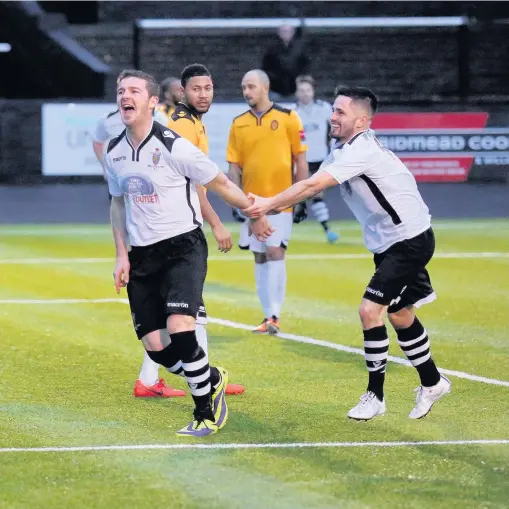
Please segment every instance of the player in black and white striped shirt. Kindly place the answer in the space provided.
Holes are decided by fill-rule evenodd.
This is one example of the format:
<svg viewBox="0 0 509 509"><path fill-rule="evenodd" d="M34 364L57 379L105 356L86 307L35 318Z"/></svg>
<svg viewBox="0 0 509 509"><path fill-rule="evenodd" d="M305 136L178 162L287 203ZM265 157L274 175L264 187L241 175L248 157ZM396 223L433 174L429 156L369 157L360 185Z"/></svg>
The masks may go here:
<svg viewBox="0 0 509 509"><path fill-rule="evenodd" d="M153 77L140 71L123 71L117 81L117 102L126 130L109 142L105 159L111 201L111 220L116 249L115 284L117 292L126 285L135 330L152 360L173 372L183 371L195 403L194 417L191 423L179 431L178 435L202 437L215 433L225 425L228 415L225 395L228 373L224 368L209 367L207 354L196 339L196 317L202 301L203 286L207 270L207 243L201 227L203 223L196 185L202 185L214 191L233 207L246 208L250 202L241 190L228 180L222 171L206 155L187 140L153 119L153 111L158 101L158 86ZM262 241L273 232L266 220L253 223L253 231Z"/></svg>
<svg viewBox="0 0 509 509"><path fill-rule="evenodd" d="M419 374L421 383L414 408L408 416L413 419L425 417L435 402L450 391L450 381L439 373L431 357L429 339L426 331L415 315L415 308L436 299L426 267L434 254L435 242L428 209L419 192L413 175L393 153L381 146L370 127L378 102L376 96L368 89L361 87L349 88L343 87L338 90L331 118L331 136L338 141L316 175L296 184L272 198L251 197L257 201L243 213L256 218L270 211L279 211L308 198L329 187L339 184L344 199L363 228L365 246L373 252L376 271L366 289L359 310L363 329L365 356L369 377L368 389L357 405L348 412L349 418L367 420L384 413L386 408L383 391L389 343L384 317L386 313L397 334L399 345Z"/></svg>

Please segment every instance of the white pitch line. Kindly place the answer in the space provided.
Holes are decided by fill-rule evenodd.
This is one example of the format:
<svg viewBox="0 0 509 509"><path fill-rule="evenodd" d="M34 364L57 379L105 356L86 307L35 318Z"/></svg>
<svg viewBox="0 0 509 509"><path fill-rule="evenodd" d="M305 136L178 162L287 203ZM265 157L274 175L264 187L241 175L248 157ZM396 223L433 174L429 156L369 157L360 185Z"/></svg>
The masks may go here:
<svg viewBox="0 0 509 509"><path fill-rule="evenodd" d="M286 333L279 333L276 337L292 341L330 348L335 350L364 356L364 352L362 349L316 339L309 337ZM499 380L448 369L439 368L440 372L446 375L487 384L509 387L509 381ZM216 318L210 317L208 319L209 322L237 329L252 331L253 326ZM410 362L406 359L399 357L389 355L388 360L394 363L410 367L412 367Z"/></svg>
<svg viewBox="0 0 509 509"><path fill-rule="evenodd" d="M358 442L307 442L285 443L231 443L199 444L158 444L136 445L116 445L94 446L14 448L0 448L0 453L21 453L68 452L114 451L137 450L174 450L207 449L223 450L228 449L272 449L335 448L386 447L384 448L403 447L442 446L473 445L509 445L509 439L496 439L492 440L462 440L428 441Z"/></svg>
<svg viewBox="0 0 509 509"><path fill-rule="evenodd" d="M88 264L109 263L113 263L115 262L114 258L5 258L0 260L0 264L18 265L47 264Z"/></svg>
<svg viewBox="0 0 509 509"><path fill-rule="evenodd" d="M114 258L5 258L0 260L0 264L13 265L54 264L89 264L114 263ZM286 260L343 260L371 259L374 255L367 253L323 253L319 254L287 254ZM505 258L509 258L509 252L436 252L433 258L450 259L468 259ZM213 255L208 258L211 261L252 261L252 256L248 255Z"/></svg>
<svg viewBox="0 0 509 509"><path fill-rule="evenodd" d="M78 304L117 303L128 304L128 300L120 298L99 298L97 299L0 299L0 305L14 304L15 305L33 305ZM279 333L276 337L296 342L315 345L353 354L364 356L364 352L362 349L316 339L309 337L286 333ZM443 368L439 368L440 372L447 375L472 381L498 386L509 387L509 381L499 380ZM254 325L249 325L218 318L208 317L208 322L236 329L252 331ZM388 360L394 363L410 367L412 367L410 362L406 359L399 357L389 355Z"/></svg>
<svg viewBox="0 0 509 509"><path fill-rule="evenodd" d="M128 304L128 299L114 298L99 298L97 299L0 299L0 305L4 304L27 305L45 305L68 304L85 304L108 303L119 303Z"/></svg>

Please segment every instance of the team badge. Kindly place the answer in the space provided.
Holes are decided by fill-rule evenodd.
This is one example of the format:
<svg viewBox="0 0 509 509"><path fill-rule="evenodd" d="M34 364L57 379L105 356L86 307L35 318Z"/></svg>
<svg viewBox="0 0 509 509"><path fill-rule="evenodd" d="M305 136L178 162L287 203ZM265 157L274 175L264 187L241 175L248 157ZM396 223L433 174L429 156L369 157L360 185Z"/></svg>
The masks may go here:
<svg viewBox="0 0 509 509"><path fill-rule="evenodd" d="M278 128L278 124L279 125L277 120L273 120L271 124L271 128L272 130L276 130Z"/></svg>
<svg viewBox="0 0 509 509"><path fill-rule="evenodd" d="M156 148L152 155L152 159L154 166L157 166L159 164L161 157L160 149Z"/></svg>

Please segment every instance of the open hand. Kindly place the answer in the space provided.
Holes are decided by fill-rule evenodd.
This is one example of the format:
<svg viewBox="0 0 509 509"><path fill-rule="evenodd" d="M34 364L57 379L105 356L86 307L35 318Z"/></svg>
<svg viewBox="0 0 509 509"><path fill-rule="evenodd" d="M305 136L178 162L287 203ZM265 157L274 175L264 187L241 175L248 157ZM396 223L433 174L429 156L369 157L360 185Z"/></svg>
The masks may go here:
<svg viewBox="0 0 509 509"><path fill-rule="evenodd" d="M255 219L250 221L249 229L250 233L254 235L258 241L264 242L270 237L275 230L269 223L266 217L260 217L262 218Z"/></svg>
<svg viewBox="0 0 509 509"><path fill-rule="evenodd" d="M221 222L219 224L211 228L214 236L218 244L218 248L220 252L226 253L231 250L233 244L231 234L225 227Z"/></svg>
<svg viewBox="0 0 509 509"><path fill-rule="evenodd" d="M117 258L115 268L113 274L116 292L119 294L121 288L126 287L129 281L130 264L128 257L122 258Z"/></svg>

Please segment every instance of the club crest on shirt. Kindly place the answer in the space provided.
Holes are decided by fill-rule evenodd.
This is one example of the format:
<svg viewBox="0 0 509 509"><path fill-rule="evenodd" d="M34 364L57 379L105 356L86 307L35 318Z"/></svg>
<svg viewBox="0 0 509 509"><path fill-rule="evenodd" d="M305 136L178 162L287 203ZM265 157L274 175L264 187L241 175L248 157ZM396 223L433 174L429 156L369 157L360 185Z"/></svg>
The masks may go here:
<svg viewBox="0 0 509 509"><path fill-rule="evenodd" d="M271 128L272 130L276 130L277 129L279 125L277 120L273 120L271 124Z"/></svg>
<svg viewBox="0 0 509 509"><path fill-rule="evenodd" d="M154 152L152 154L152 159L154 166L157 166L160 161L161 157L161 153L159 149L157 147Z"/></svg>

